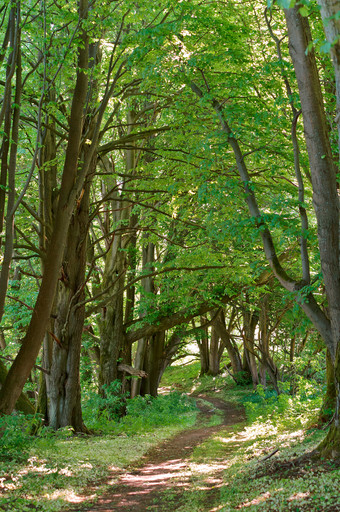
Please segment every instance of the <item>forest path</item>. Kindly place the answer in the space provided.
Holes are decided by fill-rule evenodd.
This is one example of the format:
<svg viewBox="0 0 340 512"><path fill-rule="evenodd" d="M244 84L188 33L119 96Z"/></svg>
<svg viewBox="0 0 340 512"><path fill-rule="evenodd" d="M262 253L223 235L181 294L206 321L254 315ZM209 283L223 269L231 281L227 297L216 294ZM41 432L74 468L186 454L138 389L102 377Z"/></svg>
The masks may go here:
<svg viewBox="0 0 340 512"><path fill-rule="evenodd" d="M199 489L195 488L189 465L189 459L193 449L208 438L229 426L232 426L244 420L244 412L233 403L202 395L195 395L194 399L198 399L197 404L201 411L197 423L198 428L182 431L174 437L153 448L145 454L136 466L125 469L115 485L97 500L95 504L80 508L81 512L152 512L171 512L181 507L181 496L184 491L203 493L203 502L206 498L206 512L213 511L213 504L217 492L222 483L223 464L212 473L208 472L200 483ZM216 410L222 412L223 418L221 425L203 426ZM205 403L201 399L213 405L214 409ZM204 486L201 485L204 480Z"/></svg>

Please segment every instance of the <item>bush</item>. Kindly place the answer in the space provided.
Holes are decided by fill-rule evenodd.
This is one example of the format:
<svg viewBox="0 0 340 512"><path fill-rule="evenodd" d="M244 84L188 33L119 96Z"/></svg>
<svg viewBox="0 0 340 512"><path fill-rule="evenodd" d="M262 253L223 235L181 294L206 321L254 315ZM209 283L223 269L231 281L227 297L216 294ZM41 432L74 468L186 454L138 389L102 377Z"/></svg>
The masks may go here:
<svg viewBox="0 0 340 512"><path fill-rule="evenodd" d="M150 430L154 427L175 424L181 424L184 420L187 413L197 410L195 401L184 394L175 391L165 395L159 396L155 398L149 395L143 397L139 396L127 401L127 415L120 420L119 429L124 432L132 433L137 429L140 431Z"/></svg>
<svg viewBox="0 0 340 512"><path fill-rule="evenodd" d="M33 442L34 438L31 434L36 423L36 417L32 415L25 415L21 413L18 413L6 416L0 416L0 458L21 460L26 458L29 448Z"/></svg>
<svg viewBox="0 0 340 512"><path fill-rule="evenodd" d="M116 423L125 413L126 400L128 395L127 393L122 393L121 385L121 381L118 380L102 387L103 395L99 395L93 391L89 391L84 395L82 408L84 421L89 428L102 430L112 423Z"/></svg>
<svg viewBox="0 0 340 512"><path fill-rule="evenodd" d="M322 401L322 391L316 382L307 380L299 376L295 396L291 396L287 388L286 383L280 383L280 388L284 391L279 395L273 390L264 390L263 385L258 385L255 393L250 397L246 397L243 401L245 406L248 419L251 422L270 420L272 424L280 428L299 428L307 426L315 421Z"/></svg>

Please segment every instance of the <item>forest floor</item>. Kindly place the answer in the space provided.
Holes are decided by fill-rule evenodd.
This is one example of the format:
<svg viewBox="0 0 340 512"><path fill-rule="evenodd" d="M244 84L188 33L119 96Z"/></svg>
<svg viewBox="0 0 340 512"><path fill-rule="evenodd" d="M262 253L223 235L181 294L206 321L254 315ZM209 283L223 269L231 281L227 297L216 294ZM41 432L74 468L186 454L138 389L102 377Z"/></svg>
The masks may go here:
<svg viewBox="0 0 340 512"><path fill-rule="evenodd" d="M305 382L298 394L283 393L278 397L272 389L254 391L250 386L236 386L227 376L199 377L199 362L185 366L169 368L162 383L159 398L139 397L128 402L126 415L119 422L98 416L88 407L99 428L91 435L75 435L68 428L56 433L47 429L40 432L38 436L32 436L25 418L9 417L13 424L8 430L7 447L0 451L0 512L8 512L200 512L340 512L340 460L313 459L311 455L326 434L325 428L317 424L323 394L315 391L315 383Z"/></svg>
<svg viewBox="0 0 340 512"><path fill-rule="evenodd" d="M194 477L190 467L190 457L195 447L199 445L212 436L244 421L245 419L244 411L234 403L199 394L194 396L200 411L197 421L197 427L183 431L150 450L136 463L125 469L112 487L92 505L88 504L83 508L71 508L72 512L78 510L82 512L145 512L149 511L168 512L179 509L183 504L182 499L183 493L189 491L196 485L193 481ZM215 466L213 474L208 471L205 477L200 482L200 502L206 511L218 510L212 505L219 500L219 490L223 483L223 472L226 467L222 464ZM212 416L216 417L216 413L221 416L221 423L210 425Z"/></svg>

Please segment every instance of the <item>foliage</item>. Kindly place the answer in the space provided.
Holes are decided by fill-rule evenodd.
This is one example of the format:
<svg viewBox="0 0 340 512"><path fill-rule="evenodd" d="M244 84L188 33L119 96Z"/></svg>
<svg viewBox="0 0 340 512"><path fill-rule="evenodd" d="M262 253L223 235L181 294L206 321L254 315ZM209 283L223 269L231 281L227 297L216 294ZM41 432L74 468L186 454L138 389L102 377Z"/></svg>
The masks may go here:
<svg viewBox="0 0 340 512"><path fill-rule="evenodd" d="M281 383L282 392L279 396L274 390L264 390L263 386L259 385L253 395L244 399L244 403L249 420L253 425L260 424L267 421L281 429L287 428L296 429L304 428L316 422L318 413L322 404L323 388L315 381L311 381L299 376L296 386L295 395L291 395L289 390L290 384L285 383Z"/></svg>
<svg viewBox="0 0 340 512"><path fill-rule="evenodd" d="M112 382L108 385L103 385L102 388L103 393L100 395L96 392L90 389L83 394L83 412L84 420L90 429L100 429L108 424L117 422L121 417L124 410L127 393L122 393L122 382L117 380Z"/></svg>
<svg viewBox="0 0 340 512"><path fill-rule="evenodd" d="M170 491L165 492L158 499L157 506L160 511L167 510L168 493L179 504L178 511L183 512L198 512L210 508L224 512L233 512L244 508L252 512L312 512L337 510L340 495L338 484L340 470L336 463L318 461L307 458L299 461L299 458L317 446L324 435L323 431L307 428L320 404L320 387L302 378L295 396L290 396L286 392L281 400L273 391L266 391L260 387L257 393L243 387L234 386L226 391L225 387L217 390L228 401L236 399L237 403L245 405L247 413L247 424L239 425L223 430L196 447L190 459L189 465L183 477L188 480L185 488L174 485ZM270 456L278 448L278 452L264 461L265 457ZM206 390L212 392L209 384Z"/></svg>
<svg viewBox="0 0 340 512"><path fill-rule="evenodd" d="M0 461L1 461L7 458L14 460L18 460L25 459L33 442L32 432L38 419L34 416L27 416L18 413L8 416L0 416Z"/></svg>
<svg viewBox="0 0 340 512"><path fill-rule="evenodd" d="M0 471L2 476L3 493L0 498L0 510L18 512L34 509L55 512L63 509L75 500L81 502L105 491L107 478L117 478L112 473L119 468L123 468L142 457L147 450L184 428L192 427L195 422L197 410L193 401L178 393L173 393L158 398L146 397L128 401L127 416L118 423L107 416L102 416L99 425L106 435L84 436L75 436L71 429L67 428L57 432L45 427L41 428L36 437L31 436L24 427L27 426L27 418L20 417L12 421L6 448L13 449L20 443L26 457L16 457L11 460L3 455L0 460ZM108 400L112 400L108 392ZM21 429L14 430L20 425Z"/></svg>
<svg viewBox="0 0 340 512"><path fill-rule="evenodd" d="M182 425L186 420L186 415L197 411L195 401L184 394L175 391L165 395L161 395L156 398L149 396L151 395L139 396L127 402L127 415L119 422L119 431L130 434L136 431L142 432L151 428L175 424Z"/></svg>
<svg viewBox="0 0 340 512"><path fill-rule="evenodd" d="M76 324L79 336L84 335L80 365L84 421L88 429L110 435L132 435L193 420L194 405L177 392L156 399L146 396L129 400L117 380L101 387L98 367L113 349L104 345L115 341L117 345L138 327L161 327L162 321L182 310L193 317L201 304L225 308L226 324L236 311L229 333L241 359L246 327L243 319L245 310L260 315L263 299L269 296L265 322L270 343L269 352L283 381L281 395L259 388L244 404L254 425L268 424L270 428L301 428L314 421L324 382L324 357L319 336L292 301L305 302L308 293L313 292L322 311L327 309L320 265L308 159L301 117L292 118L290 106L300 109L297 85L286 42L286 28L281 7L288 8L294 1L269 2L272 32L280 43L281 57L263 15L263 2L206 2L193 0L148 2L107 2L91 4L88 21L79 24L75 0L47 4L39 2L22 6L22 16L20 56L23 76L20 125L18 147L15 188L18 192L30 181L23 201L15 211L13 260L7 290L0 290L7 303L0 327L6 343L3 355L13 359L22 345L20 339L25 336L46 263L45 256L53 223L67 144L77 56L81 43L81 28L88 33L92 52L98 44L98 62L92 60L82 143L74 151L79 153L79 170L94 132L100 134L95 153L96 168L86 177L90 187L89 216L76 246L88 239L86 268L79 270L74 283L63 265L57 290L64 289L66 298L51 314L51 336L37 362L54 368L67 357L66 329ZM306 238L310 252L311 284L298 292L284 292L273 283L260 240L264 222L270 229L279 258L294 277L301 275L298 240ZM200 377L198 364L171 368L164 375L163 384L178 391L196 392L234 389L234 397L246 393L251 374L245 369L233 376L245 388L234 388L230 376ZM313 2L303 1L299 12L310 18L333 145L337 145L333 70L324 52L322 23ZM0 445L13 459L27 456L34 443L31 433L32 421L19 415L0 420ZM14 80L10 83L8 59L13 51L6 41L10 1L2 8L0 86L3 99L7 82L11 84L7 111L14 114ZM250 199L241 186L230 144L230 135L238 141L249 176L247 187L257 195L261 221L248 213L245 200ZM296 158L290 138L295 125L306 192L301 202L294 170ZM68 428L54 435L48 428L40 428L38 447L55 443L72 434ZM44 389L40 384L40 369L34 368L25 390L36 396ZM1 176L7 172L6 136L1 118ZM81 310L78 300L85 309L88 328L86 335L74 315ZM74 357L71 366L61 371L60 381L71 383L64 374L79 370ZM306 209L310 225L302 234L300 210ZM147 246L154 245L153 260L143 262ZM82 207L83 190L74 206L74 220ZM124 318L118 332L109 330L116 318ZM9 202L9 187L2 183L0 190L6 190L3 207ZM118 348L129 361L132 346ZM1 214L5 221L1 233L12 226L12 220ZM221 128L221 115L230 126L230 134ZM182 346L198 336L183 334ZM44 379L58 374L45 367ZM121 354L104 363L115 366ZM190 319L179 329L191 331ZM174 330L168 329L165 340L171 339ZM194 93L193 84L201 90L201 96ZM64 387L55 401L63 399ZM150 347L152 338L144 337Z"/></svg>

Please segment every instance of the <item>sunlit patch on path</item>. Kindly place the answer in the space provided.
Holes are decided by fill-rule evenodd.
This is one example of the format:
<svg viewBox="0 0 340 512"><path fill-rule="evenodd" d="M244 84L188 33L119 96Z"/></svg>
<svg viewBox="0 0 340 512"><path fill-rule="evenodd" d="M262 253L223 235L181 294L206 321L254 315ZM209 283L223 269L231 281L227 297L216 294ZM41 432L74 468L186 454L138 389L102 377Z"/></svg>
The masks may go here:
<svg viewBox="0 0 340 512"><path fill-rule="evenodd" d="M207 400L218 410L223 413L223 424L203 427L182 432L171 439L152 449L142 458L140 467L123 473L116 484L103 496L95 504L78 510L84 512L110 512L114 511L131 512L141 512L153 510L174 510L180 505L182 492L194 488L194 492L201 493L209 493L209 503L206 510L213 510L214 495L222 484L223 462L219 468L215 467L213 474L206 469L205 477L196 489L189 458L194 448L202 443L206 439L222 430L243 420L243 413L233 404L225 402L217 398L197 397ZM211 407L199 405L203 416L208 417L212 414ZM72 508L73 512L78 509Z"/></svg>

